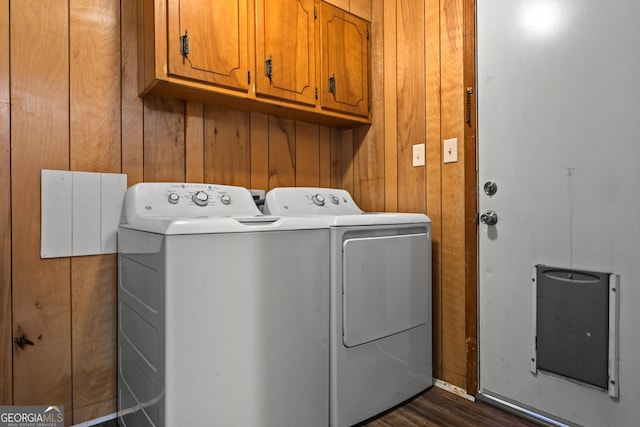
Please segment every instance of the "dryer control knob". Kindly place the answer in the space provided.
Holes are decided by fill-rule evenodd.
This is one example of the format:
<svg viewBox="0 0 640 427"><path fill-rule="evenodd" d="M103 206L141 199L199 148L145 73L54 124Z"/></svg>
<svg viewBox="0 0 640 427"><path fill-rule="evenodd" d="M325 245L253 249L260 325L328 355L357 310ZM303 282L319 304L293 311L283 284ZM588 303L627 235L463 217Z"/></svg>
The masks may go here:
<svg viewBox="0 0 640 427"><path fill-rule="evenodd" d="M324 197L320 194L316 194L312 196L311 199L314 204L318 206L324 206L325 202L325 201Z"/></svg>
<svg viewBox="0 0 640 427"><path fill-rule="evenodd" d="M168 199L169 203L173 204L177 204L179 201L179 196L178 194L174 192L175 193L171 193L168 195Z"/></svg>
<svg viewBox="0 0 640 427"><path fill-rule="evenodd" d="M340 203L340 201L338 197L334 195L333 194L330 198L331 202L336 205Z"/></svg>
<svg viewBox="0 0 640 427"><path fill-rule="evenodd" d="M193 195L192 199L194 203L198 206L205 207L208 203L208 199L209 197L207 193L203 191L198 191Z"/></svg>
<svg viewBox="0 0 640 427"><path fill-rule="evenodd" d="M224 194L220 196L220 200L222 204L227 205L229 205L231 202L231 198L228 194Z"/></svg>

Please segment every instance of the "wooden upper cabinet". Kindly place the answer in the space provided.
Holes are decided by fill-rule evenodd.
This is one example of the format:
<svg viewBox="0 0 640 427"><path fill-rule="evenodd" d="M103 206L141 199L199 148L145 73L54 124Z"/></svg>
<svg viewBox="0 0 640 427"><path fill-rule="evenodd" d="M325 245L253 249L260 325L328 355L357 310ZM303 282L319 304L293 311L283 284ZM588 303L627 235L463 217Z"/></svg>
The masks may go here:
<svg viewBox="0 0 640 427"><path fill-rule="evenodd" d="M314 0L257 0L256 53L256 94L288 100L310 105L316 105L316 22L314 10Z"/></svg>
<svg viewBox="0 0 640 427"><path fill-rule="evenodd" d="M248 80L249 65L247 0L168 0L168 75L191 79L229 88L248 91L250 84Z"/></svg>
<svg viewBox="0 0 640 427"><path fill-rule="evenodd" d="M370 123L368 111L368 60L367 21L318 0L136 0L138 27L138 80L140 96L152 94L214 105L231 110L250 111L296 120L339 127ZM329 92L328 77L335 77L335 92Z"/></svg>
<svg viewBox="0 0 640 427"><path fill-rule="evenodd" d="M369 112L368 45L369 24L364 20L326 3L322 2L320 15L321 25L321 79L320 99L322 108L364 116L368 116Z"/></svg>

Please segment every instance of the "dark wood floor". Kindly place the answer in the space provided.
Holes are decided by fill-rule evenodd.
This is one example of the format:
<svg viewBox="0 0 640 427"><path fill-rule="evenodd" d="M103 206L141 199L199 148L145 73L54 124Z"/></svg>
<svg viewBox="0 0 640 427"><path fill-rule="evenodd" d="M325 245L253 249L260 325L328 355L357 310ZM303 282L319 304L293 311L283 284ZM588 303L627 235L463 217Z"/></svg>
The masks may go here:
<svg viewBox="0 0 640 427"><path fill-rule="evenodd" d="M470 427L533 427L535 424L482 402L473 402L436 387L430 389L398 407L360 425L362 427L402 427L425 426Z"/></svg>
<svg viewBox="0 0 640 427"><path fill-rule="evenodd" d="M433 386L428 390L405 403L377 417L359 425L359 427L404 427L427 426L466 427L537 427L535 424L481 402L473 402ZM100 424L98 427L118 427L116 420Z"/></svg>

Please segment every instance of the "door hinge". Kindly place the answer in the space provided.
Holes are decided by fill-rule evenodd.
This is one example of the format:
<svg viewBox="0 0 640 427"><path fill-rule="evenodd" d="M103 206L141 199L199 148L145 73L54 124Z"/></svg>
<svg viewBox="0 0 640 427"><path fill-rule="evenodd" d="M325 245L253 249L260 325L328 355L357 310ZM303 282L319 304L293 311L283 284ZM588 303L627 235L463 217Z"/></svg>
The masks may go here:
<svg viewBox="0 0 640 427"><path fill-rule="evenodd" d="M315 98L317 101L318 97L318 89L316 86L315 91Z"/></svg>
<svg viewBox="0 0 640 427"><path fill-rule="evenodd" d="M368 110L370 113L371 109L371 102L369 102L367 104Z"/></svg>
<svg viewBox="0 0 640 427"><path fill-rule="evenodd" d="M471 87L467 87L466 90L466 109L465 122L467 126L471 126L471 110L472 105L471 100L473 93L473 88Z"/></svg>
<svg viewBox="0 0 640 427"><path fill-rule="evenodd" d="M335 95L336 91L335 82L335 75L331 75L333 76L329 77L329 92Z"/></svg>
<svg viewBox="0 0 640 427"><path fill-rule="evenodd" d="M180 52L183 57L187 58L189 54L189 43L188 32L186 29L184 35L180 36Z"/></svg>
<svg viewBox="0 0 640 427"><path fill-rule="evenodd" d="M250 86L251 82L251 72L252 71L248 70L248 83Z"/></svg>
<svg viewBox="0 0 640 427"><path fill-rule="evenodd" d="M272 78L272 56L270 55L268 59L265 60L265 77L266 75L269 79L270 81Z"/></svg>
<svg viewBox="0 0 640 427"><path fill-rule="evenodd" d="M314 20L317 19L317 9L314 5Z"/></svg>
<svg viewBox="0 0 640 427"><path fill-rule="evenodd" d="M370 38L370 33L368 28L366 31L366 37L368 41Z"/></svg>

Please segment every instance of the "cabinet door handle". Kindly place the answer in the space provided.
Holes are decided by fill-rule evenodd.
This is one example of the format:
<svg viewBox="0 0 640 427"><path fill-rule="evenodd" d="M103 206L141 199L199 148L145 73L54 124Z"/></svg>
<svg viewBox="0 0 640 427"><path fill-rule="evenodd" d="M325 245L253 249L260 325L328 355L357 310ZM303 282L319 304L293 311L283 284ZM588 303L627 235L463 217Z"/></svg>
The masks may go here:
<svg viewBox="0 0 640 427"><path fill-rule="evenodd" d="M268 59L265 60L265 77L266 75L269 79L270 81L272 78L272 56L270 55Z"/></svg>
<svg viewBox="0 0 640 427"><path fill-rule="evenodd" d="M336 91L335 82L335 75L331 75L333 76L329 77L329 92L335 95Z"/></svg>
<svg viewBox="0 0 640 427"><path fill-rule="evenodd" d="M184 35L180 35L180 52L183 57L188 58L189 52L189 45L188 32L186 29Z"/></svg>

